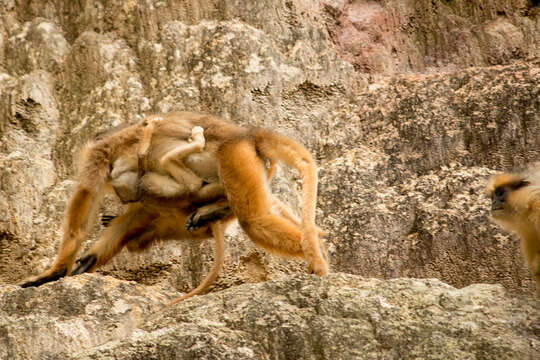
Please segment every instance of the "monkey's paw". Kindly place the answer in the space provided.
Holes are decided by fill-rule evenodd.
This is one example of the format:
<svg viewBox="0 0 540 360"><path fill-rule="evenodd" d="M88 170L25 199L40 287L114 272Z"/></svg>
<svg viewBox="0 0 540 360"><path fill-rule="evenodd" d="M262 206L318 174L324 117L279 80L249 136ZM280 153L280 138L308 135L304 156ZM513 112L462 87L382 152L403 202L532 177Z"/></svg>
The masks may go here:
<svg viewBox="0 0 540 360"><path fill-rule="evenodd" d="M185 229L189 231L194 231L206 226L210 225L211 222L217 221L231 215L232 211L228 205L224 207L214 208L210 211L203 211L200 209L194 212L190 215L186 221L185 225Z"/></svg>
<svg viewBox="0 0 540 360"><path fill-rule="evenodd" d="M200 143L202 148L205 144L204 132L204 130L203 128L199 126L196 126L192 128L191 137L193 141L193 142Z"/></svg>
<svg viewBox="0 0 540 360"><path fill-rule="evenodd" d="M203 135L204 131L204 129L200 126L196 126L192 128L192 136L199 135Z"/></svg>
<svg viewBox="0 0 540 360"><path fill-rule="evenodd" d="M76 266L74 270L72 271L70 275L78 275L90 271L97 261L97 256L94 254L87 254L81 258L76 261Z"/></svg>
<svg viewBox="0 0 540 360"><path fill-rule="evenodd" d="M112 215L107 215L103 214L101 217L101 222L104 227L108 227L113 219L114 219L118 216Z"/></svg>
<svg viewBox="0 0 540 360"><path fill-rule="evenodd" d="M310 274L315 274L319 276L323 276L327 274L328 274L328 266L325 261L319 260L321 261L316 261L315 263L311 263L309 264L307 273Z"/></svg>
<svg viewBox="0 0 540 360"><path fill-rule="evenodd" d="M62 268L54 271L50 270L43 274L26 281L19 285L23 288L32 287L36 287L49 282L55 281L65 276L68 269Z"/></svg>
<svg viewBox="0 0 540 360"><path fill-rule="evenodd" d="M198 221L200 221L200 218L199 213L195 212L190 215L186 221L185 225L185 229L189 231L195 231L201 228L202 224Z"/></svg>

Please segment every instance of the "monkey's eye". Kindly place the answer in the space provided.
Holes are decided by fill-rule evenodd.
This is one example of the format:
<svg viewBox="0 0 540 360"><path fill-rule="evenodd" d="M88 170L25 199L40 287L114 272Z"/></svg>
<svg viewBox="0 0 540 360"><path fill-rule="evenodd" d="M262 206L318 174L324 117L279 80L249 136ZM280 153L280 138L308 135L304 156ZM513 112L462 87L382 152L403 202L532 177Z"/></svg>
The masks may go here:
<svg viewBox="0 0 540 360"><path fill-rule="evenodd" d="M494 197L499 198L504 198L507 192L507 190L505 188L501 187L497 188L496 188L494 192Z"/></svg>

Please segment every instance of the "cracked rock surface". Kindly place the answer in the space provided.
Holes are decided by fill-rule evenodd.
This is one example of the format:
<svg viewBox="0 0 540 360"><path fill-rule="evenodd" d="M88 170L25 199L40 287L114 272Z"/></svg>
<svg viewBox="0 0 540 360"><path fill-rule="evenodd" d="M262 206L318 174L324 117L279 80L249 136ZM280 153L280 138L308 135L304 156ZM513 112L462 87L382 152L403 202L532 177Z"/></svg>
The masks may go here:
<svg viewBox="0 0 540 360"><path fill-rule="evenodd" d="M539 330L534 301L535 286L515 235L503 231L489 220L489 201L484 193L486 178L498 172L522 168L540 159L540 4L530 0L446 0L424 1L398 0L141 1L137 0L29 1L7 0L0 2L0 291L3 297L0 331L0 357L27 359L69 357L96 358L140 358L154 352L163 358L215 357L223 353L232 358L437 358L436 349L456 350L443 358L510 358L509 348L519 349L520 358L537 358ZM45 288L21 290L13 285L50 267L62 238L62 215L75 183L75 156L94 133L116 125L135 122L148 114L177 110L207 111L241 124L268 127L300 141L314 154L319 168L318 225L325 230L332 271L340 274L321 281L303 276L307 266L301 261L278 258L254 246L235 223L228 228L224 268L210 294L181 305L183 316L197 315L184 323L171 311L160 312L162 327L145 316L158 311L168 300L197 286L213 264L213 242L159 241L144 254L122 252L93 276L62 280ZM261 307L274 314L280 303L291 311L263 320L238 320L232 324L220 316L203 317L208 302L218 314L226 300L242 302L247 297L257 300L246 309ZM272 185L273 192L294 208L299 207L299 174L281 166ZM308 304L305 316L297 302L278 300L280 280ZM438 305L425 305L425 324L409 296L429 297L430 290ZM124 209L114 197L106 197L98 213L117 216ZM374 304L380 305L367 322L358 315ZM84 246L96 240L104 229L96 224ZM334 317L321 314L327 306L341 307ZM247 322L261 333L271 334L271 342L251 332ZM407 313L395 313L399 300L406 304ZM331 288L336 290L335 302L325 302ZM376 300L383 288L391 289L382 302ZM437 278L448 286L434 280L400 280L404 278ZM310 303L304 285L316 292ZM440 297L456 300L449 309ZM342 329L355 325L354 337ZM183 337L184 324L194 331ZM17 338L25 339L25 346L17 346Z"/></svg>
<svg viewBox="0 0 540 360"><path fill-rule="evenodd" d="M435 279L397 279L386 281L336 273L323 278L305 275L297 275L257 284L246 284L165 307L164 302L171 299L172 291L164 289L153 288L98 275L87 275L69 278L35 289L22 289L12 286L3 286L0 291L0 345L0 357L8 359L54 359L189 359L194 358L217 359L371 359L375 358L396 359L420 358L431 359L467 359L480 358L503 359L533 359L540 356L540 303L531 299L512 296L500 286L479 284L456 289Z"/></svg>

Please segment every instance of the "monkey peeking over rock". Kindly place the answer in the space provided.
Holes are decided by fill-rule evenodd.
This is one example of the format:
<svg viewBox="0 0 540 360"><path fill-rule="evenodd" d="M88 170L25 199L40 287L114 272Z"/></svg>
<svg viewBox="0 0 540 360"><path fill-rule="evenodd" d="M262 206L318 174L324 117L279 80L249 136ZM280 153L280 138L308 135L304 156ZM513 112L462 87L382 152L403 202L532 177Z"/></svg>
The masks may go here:
<svg viewBox="0 0 540 360"><path fill-rule="evenodd" d="M487 188L491 201L491 216L494 222L506 229L515 232L522 238L521 247L537 286L537 293L540 298L540 173L538 169L522 173L504 173L490 177Z"/></svg>

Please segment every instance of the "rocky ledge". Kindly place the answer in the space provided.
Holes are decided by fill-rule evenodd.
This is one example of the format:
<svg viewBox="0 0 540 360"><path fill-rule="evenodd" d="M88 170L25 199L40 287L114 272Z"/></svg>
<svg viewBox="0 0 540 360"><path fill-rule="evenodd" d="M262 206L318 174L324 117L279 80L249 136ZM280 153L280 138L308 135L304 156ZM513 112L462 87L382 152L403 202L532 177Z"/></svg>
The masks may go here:
<svg viewBox="0 0 540 360"><path fill-rule="evenodd" d="M434 279L410 279L380 280L336 273L323 278L301 275L255 284L246 284L195 298L167 307L168 301L178 295L174 290L137 284L99 275L86 275L68 278L37 288L22 289L12 285L0 286L0 359L292 359L540 359L540 302L530 298L511 295L502 286L479 284L457 289Z"/></svg>

